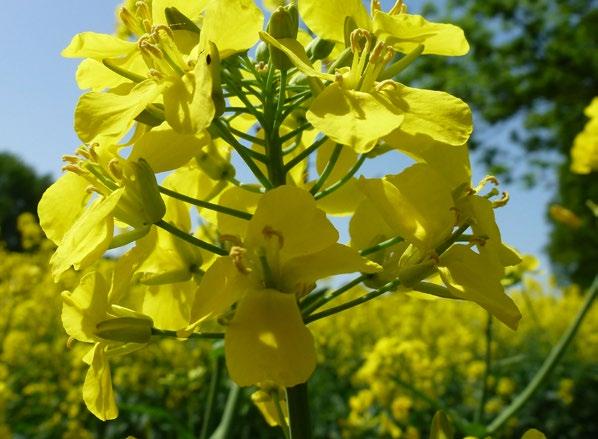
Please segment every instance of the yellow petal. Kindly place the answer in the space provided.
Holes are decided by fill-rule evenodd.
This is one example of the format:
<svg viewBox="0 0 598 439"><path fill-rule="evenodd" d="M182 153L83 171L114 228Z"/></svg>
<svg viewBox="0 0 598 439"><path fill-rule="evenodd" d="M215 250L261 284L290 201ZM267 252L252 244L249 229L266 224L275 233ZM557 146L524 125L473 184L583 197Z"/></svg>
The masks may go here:
<svg viewBox="0 0 598 439"><path fill-rule="evenodd" d="M387 139L391 145L400 148L403 143L409 141L409 138L405 139L405 134L409 136L418 136L418 143L423 143L435 141L452 145L462 145L467 142L473 129L472 116L468 105L461 100L447 93L436 91L413 88L408 87L401 84L395 83L394 88L386 87L383 92L391 103L404 114L404 122Z"/></svg>
<svg viewBox="0 0 598 439"><path fill-rule="evenodd" d="M196 134L185 134L179 133L172 129L166 122L144 134L135 144L130 156L129 160L135 161L141 158L145 159L155 173L158 173L178 168L183 165L200 152L203 147L209 142L209 135L206 131L202 131Z"/></svg>
<svg viewBox="0 0 598 439"><path fill-rule="evenodd" d="M124 40L111 35L91 32L83 32L74 36L69 44L61 53L62 56L69 58L93 58L101 61L103 59L124 56L129 54L137 49L137 44L133 42Z"/></svg>
<svg viewBox="0 0 598 439"><path fill-rule="evenodd" d="M113 236L113 220L112 213L122 194L123 189L119 189L108 196L87 207L82 215L78 217L66 234L50 261L53 276L55 280L72 266L77 270L87 267L101 257L108 248Z"/></svg>
<svg viewBox="0 0 598 439"><path fill-rule="evenodd" d="M387 135L401 125L404 119L403 110L390 101L385 94L376 92L368 93L352 90L345 90L339 84L335 83L328 87L315 98L306 116L308 121L315 127L335 142L349 146L359 153L368 152L373 148L378 139Z"/></svg>
<svg viewBox="0 0 598 439"><path fill-rule="evenodd" d="M190 323L194 324L210 318L215 317L224 312L234 303L240 299L252 285L252 276L240 273L231 257L217 258L204 275L199 286L196 291L192 306Z"/></svg>
<svg viewBox="0 0 598 439"><path fill-rule="evenodd" d="M387 220L390 216L395 214L391 211L386 217L383 213L377 206L375 202L366 196L358 206L351 218L350 225L351 247L358 249L365 249L385 240L392 238L397 235L392 226ZM379 184L385 185L384 182Z"/></svg>
<svg viewBox="0 0 598 439"><path fill-rule="evenodd" d="M152 0L151 6L152 8L152 20L154 25L159 24L168 24L164 11L168 7L174 7L177 9L192 21L197 22L200 18L201 13L208 2L208 0L195 0L191 1L187 0Z"/></svg>
<svg viewBox="0 0 598 439"><path fill-rule="evenodd" d="M89 411L103 421L114 419L118 416L118 410L113 389L109 364L104 350L106 346L104 343L97 343L92 350L92 356L89 369L86 375L83 387L83 399Z"/></svg>
<svg viewBox="0 0 598 439"><path fill-rule="evenodd" d="M503 267L484 254L478 254L465 245L458 244L453 246L441 256L441 263L438 269L445 284L453 295L477 303L514 331L517 327L522 314L510 297L505 294L504 289L500 282L504 272Z"/></svg>
<svg viewBox="0 0 598 439"><path fill-rule="evenodd" d="M119 140L131 127L135 118L151 103L160 95L160 88L154 80L146 80L133 87L128 94L122 95L111 93L88 92L80 97L75 112L75 130L82 141L89 142L93 140L98 136L112 137Z"/></svg>
<svg viewBox="0 0 598 439"><path fill-rule="evenodd" d="M82 89L90 89L93 91L101 91L107 88L113 88L125 83L129 83L131 81L127 79L109 69L100 62L91 58L87 58L82 61L77 68L76 77L77 85Z"/></svg>
<svg viewBox="0 0 598 439"><path fill-rule="evenodd" d="M40 219L40 225L48 238L59 246L64 236L72 226L81 214L91 195L85 189L90 185L88 181L82 177L70 172L64 174L45 191L38 206L38 215Z"/></svg>
<svg viewBox="0 0 598 439"><path fill-rule="evenodd" d="M285 292L292 293L300 296L308 292L316 281L331 276L339 274L356 272L371 273L381 270L378 265L360 256L356 250L341 244L335 244L316 253L291 259L282 268L282 273L281 278L282 284L281 289Z"/></svg>
<svg viewBox="0 0 598 439"><path fill-rule="evenodd" d="M261 11L252 0L230 0L224 1L210 0L205 9L201 35L202 41L211 41L217 46L221 57L223 59L235 53L251 48L259 39L258 33L263 27L264 16Z"/></svg>
<svg viewBox="0 0 598 439"><path fill-rule="evenodd" d="M450 188L454 189L461 185L466 184L469 186L471 181L471 168L469 158L468 148L466 144L458 146L447 145L433 140L427 136L420 135L412 136L398 130L385 137L386 142L405 154L419 162L424 162L430 165L450 183Z"/></svg>
<svg viewBox="0 0 598 439"><path fill-rule="evenodd" d="M144 289L143 302L140 312L152 318L155 327L159 329L168 330L177 330L185 328L189 324L191 305L197 287L195 281L187 281L167 284L146 286Z"/></svg>
<svg viewBox="0 0 598 439"><path fill-rule="evenodd" d="M321 38L344 43L344 25L346 17L352 17L358 27L371 31L370 17L361 0L329 1L307 0L299 0L298 7L301 17L310 30Z"/></svg>
<svg viewBox="0 0 598 439"><path fill-rule="evenodd" d="M358 186L357 179L352 178L341 187L325 197L321 198L317 201L317 206L329 215L336 216L334 215L343 216L352 215L355 210L364 197Z"/></svg>
<svg viewBox="0 0 598 439"><path fill-rule="evenodd" d="M253 214L257 207L258 202L261 197L261 194L248 190L238 186L232 186L221 194L218 201L221 205L245 212ZM238 218L222 213L217 213L217 219L218 229L221 234L235 236L242 239L246 234L249 221Z"/></svg>
<svg viewBox="0 0 598 439"><path fill-rule="evenodd" d="M540 431L536 429L530 429L525 432L521 438L522 439L546 439L546 436Z"/></svg>
<svg viewBox="0 0 598 439"><path fill-rule="evenodd" d="M81 278L79 285L71 292L66 291L62 293L63 300L63 304L61 317L64 328L68 335L80 341L93 343L97 341L96 330L96 325L101 321L106 319L108 308L108 286L102 275L96 271L92 271Z"/></svg>
<svg viewBox="0 0 598 439"><path fill-rule="evenodd" d="M316 207L316 203L311 194L303 189L291 186L281 186L264 194L260 200L256 211L253 217L249 222L245 243L248 248L257 248L264 244L265 239L264 232L269 230L278 233L281 237L282 246L280 250L281 258L284 259L318 252L338 241L338 232L326 217L325 213Z"/></svg>
<svg viewBox="0 0 598 439"><path fill-rule="evenodd" d="M227 367L232 380L241 386L248 386L260 383L271 383L284 387L294 386L307 381L315 369L316 357L313 337L304 324L294 295L266 289L249 292L239 304L234 317L226 331L225 342L225 351Z"/></svg>
<svg viewBox="0 0 598 439"><path fill-rule="evenodd" d="M436 23L429 22L419 15L402 14L392 15L377 11L374 15L373 25L375 35L401 53L408 53L421 44L424 48L422 53L451 56L458 56L468 54L469 46L462 29L452 24Z"/></svg>

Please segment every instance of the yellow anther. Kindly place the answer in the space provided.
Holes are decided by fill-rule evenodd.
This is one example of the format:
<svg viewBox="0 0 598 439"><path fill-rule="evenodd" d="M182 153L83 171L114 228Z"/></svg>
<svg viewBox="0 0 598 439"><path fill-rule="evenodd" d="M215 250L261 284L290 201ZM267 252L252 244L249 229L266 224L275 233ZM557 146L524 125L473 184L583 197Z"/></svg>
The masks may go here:
<svg viewBox="0 0 598 439"><path fill-rule="evenodd" d="M385 89L396 89L398 85L397 83L392 80L388 79L390 80L386 80L382 81L375 85L375 90L379 92Z"/></svg>
<svg viewBox="0 0 598 439"><path fill-rule="evenodd" d="M370 55L369 62L371 64L377 64L381 58L381 54L386 47L386 46L383 41L379 41L375 46Z"/></svg>
<svg viewBox="0 0 598 439"><path fill-rule="evenodd" d="M232 244L233 246L242 247L242 243L241 239L237 236L236 235L222 234L219 239L222 244L227 243L227 242Z"/></svg>
<svg viewBox="0 0 598 439"><path fill-rule="evenodd" d="M389 15L395 15L406 12L406 4L405 6L403 0L397 0L393 6L389 11Z"/></svg>
<svg viewBox="0 0 598 439"><path fill-rule="evenodd" d="M76 174L82 176L86 175L86 173L83 169L76 165L72 164L68 164L62 167L62 172L71 172Z"/></svg>
<svg viewBox="0 0 598 439"><path fill-rule="evenodd" d="M381 5L379 0L371 0L370 5L370 12L372 16L376 11L380 11L381 9Z"/></svg>
<svg viewBox="0 0 598 439"><path fill-rule="evenodd" d="M500 199L492 201L492 204L494 208L497 208L505 206L508 202L510 198L510 197L509 193L505 191L505 192L502 193L502 197Z"/></svg>
<svg viewBox="0 0 598 439"><path fill-rule="evenodd" d="M240 273L244 274L248 274L252 271L249 267L245 265L244 261L246 252L247 252L245 248L237 246L233 246L230 251L229 255L232 257L233 263Z"/></svg>
<svg viewBox="0 0 598 439"><path fill-rule="evenodd" d="M69 337L67 340L66 345L67 349L72 349L73 346L76 341L76 339L72 337Z"/></svg>
<svg viewBox="0 0 598 439"><path fill-rule="evenodd" d="M123 178L123 170L118 160L119 159L111 159L108 164L108 167L111 173L115 179L120 180Z"/></svg>
<svg viewBox="0 0 598 439"><path fill-rule="evenodd" d="M122 7L119 11L119 17L129 32L136 35L140 35L143 34L144 30L140 22L126 7Z"/></svg>
<svg viewBox="0 0 598 439"><path fill-rule="evenodd" d="M500 184L498 180L495 176L494 176L489 175L484 177L474 189L476 193L481 191L486 184L490 183L496 186Z"/></svg>
<svg viewBox="0 0 598 439"><path fill-rule="evenodd" d="M77 164L80 160L80 157L78 157L74 155L63 155L61 160L67 163Z"/></svg>

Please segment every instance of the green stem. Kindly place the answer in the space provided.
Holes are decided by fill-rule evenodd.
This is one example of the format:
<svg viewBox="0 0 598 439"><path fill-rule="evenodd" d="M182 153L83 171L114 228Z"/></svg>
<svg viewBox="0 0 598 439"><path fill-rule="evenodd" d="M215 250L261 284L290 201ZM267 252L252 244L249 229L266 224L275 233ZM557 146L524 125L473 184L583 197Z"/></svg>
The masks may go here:
<svg viewBox="0 0 598 439"><path fill-rule="evenodd" d="M371 247L364 249L359 252L361 256L366 256L376 252L381 251L405 240L402 236L397 236L381 242Z"/></svg>
<svg viewBox="0 0 598 439"><path fill-rule="evenodd" d="M318 313L307 316L304 320L306 324L338 313L354 307L371 300L387 292L395 290L400 284L399 279L395 279L379 289L371 291L360 297L337 306L330 308Z"/></svg>
<svg viewBox="0 0 598 439"><path fill-rule="evenodd" d="M324 294L316 299L302 310L303 316L308 316L312 313L317 309L324 305L345 292L358 285L366 279L367 279L367 275L361 275L339 288L333 291L328 294Z"/></svg>
<svg viewBox="0 0 598 439"><path fill-rule="evenodd" d="M202 427L200 433L199 439L206 439L208 432L210 422L217 393L218 385L220 381L222 362L222 356L218 356L213 359L213 368L208 391L208 397L204 412Z"/></svg>
<svg viewBox="0 0 598 439"><path fill-rule="evenodd" d="M516 415L519 411L537 391L546 380L559 361L576 334L584 318L590 309L593 302L598 292L598 275L594 280L589 290L586 294L585 301L570 325L553 348L538 371L527 386L498 417L487 426L486 431L486 435L492 435L502 427L512 416Z"/></svg>
<svg viewBox="0 0 598 439"><path fill-rule="evenodd" d="M219 425L212 435L211 434L210 439L225 439L229 438L231 428L235 415L236 409L237 407L241 389L236 383L230 382L230 389L226 403L224 412Z"/></svg>
<svg viewBox="0 0 598 439"><path fill-rule="evenodd" d="M328 178L332 172L337 162L343 147L341 144L336 144L330 157L328 162L319 178L312 188L311 188L309 193L316 194L319 190L325 183Z"/></svg>
<svg viewBox="0 0 598 439"><path fill-rule="evenodd" d="M212 244L197 238L163 220L158 221L155 225L186 241L196 246L221 256L227 256L229 253L225 250Z"/></svg>
<svg viewBox="0 0 598 439"><path fill-rule="evenodd" d="M285 167L288 172L295 166L308 157L328 140L327 136L324 136L317 140L311 145L287 163Z"/></svg>
<svg viewBox="0 0 598 439"><path fill-rule="evenodd" d="M273 186L268 179L252 159L244 146L240 144L228 130L226 126L219 119L215 119L212 124L222 137L226 141L233 147L255 176L265 188L270 188Z"/></svg>
<svg viewBox="0 0 598 439"><path fill-rule="evenodd" d="M354 165L343 178L314 196L315 199L318 200L325 197L331 193L337 190L349 181L361 167L365 161L367 155L363 154Z"/></svg>
<svg viewBox="0 0 598 439"><path fill-rule="evenodd" d="M202 333L198 332L193 332L186 338L193 339L224 339L224 333L212 333L206 332ZM152 328L152 336L167 337L180 338L176 331L170 330L161 330L156 328Z"/></svg>
<svg viewBox="0 0 598 439"><path fill-rule="evenodd" d="M286 389L289 413L291 439L311 439L311 425L307 389L307 383L303 383Z"/></svg>
<svg viewBox="0 0 598 439"><path fill-rule="evenodd" d="M265 145L264 139L256 137L234 128L229 125L228 128L230 131L238 137L243 139L257 144L261 146ZM261 154L257 153L254 151L249 149L248 152L251 151L255 154L253 157L258 159L264 161L265 157Z"/></svg>
<svg viewBox="0 0 598 439"><path fill-rule="evenodd" d="M488 383L492 367L492 344L493 332L492 330L493 322L491 314L487 312L487 321L485 337L486 342L485 353L485 367L482 379L482 385L481 394L477 409L474 418L474 423L481 423L484 414L484 410L488 394Z"/></svg>
<svg viewBox="0 0 598 439"><path fill-rule="evenodd" d="M286 134L280 138L281 143L283 144L289 140L293 139L295 137L300 133L311 126L309 122L302 125L290 132Z"/></svg>
<svg viewBox="0 0 598 439"><path fill-rule="evenodd" d="M164 194L169 196L199 207L219 212L235 217L242 219L249 220L252 218L252 214L224 206L193 198L177 192L171 190L162 186L159 186L159 191Z"/></svg>

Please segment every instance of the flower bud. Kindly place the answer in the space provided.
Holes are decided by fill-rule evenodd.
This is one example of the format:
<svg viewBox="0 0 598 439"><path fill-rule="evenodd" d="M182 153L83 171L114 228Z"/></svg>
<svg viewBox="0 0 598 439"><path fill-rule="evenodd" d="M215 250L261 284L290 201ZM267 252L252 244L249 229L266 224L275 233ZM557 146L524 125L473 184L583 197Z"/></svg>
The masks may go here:
<svg viewBox="0 0 598 439"><path fill-rule="evenodd" d="M117 317L99 322L96 326L96 335L106 340L130 343L146 343L150 340L152 331L153 323L152 319L146 318L122 317Z"/></svg>
<svg viewBox="0 0 598 439"><path fill-rule="evenodd" d="M335 42L317 37L308 44L306 52L309 58L312 62L318 60L324 59L330 55L335 46Z"/></svg>
<svg viewBox="0 0 598 439"><path fill-rule="evenodd" d="M298 31L298 14L296 6L292 4L285 7L279 7L273 12L268 25L268 33L277 39L289 38L296 39ZM277 69L286 70L292 67L293 65L286 55L278 49L270 46L270 56L273 64Z"/></svg>
<svg viewBox="0 0 598 439"><path fill-rule="evenodd" d="M263 41L262 42L261 40L256 49L256 61L259 62L267 63L269 59L270 55L269 49L267 44Z"/></svg>

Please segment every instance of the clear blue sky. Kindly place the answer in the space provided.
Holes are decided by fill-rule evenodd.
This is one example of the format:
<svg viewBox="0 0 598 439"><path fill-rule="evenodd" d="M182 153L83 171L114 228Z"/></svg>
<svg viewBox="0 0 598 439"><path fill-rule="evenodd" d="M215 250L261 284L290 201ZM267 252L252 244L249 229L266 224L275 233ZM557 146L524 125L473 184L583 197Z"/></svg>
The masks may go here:
<svg viewBox="0 0 598 439"><path fill-rule="evenodd" d="M18 154L41 173L49 173L56 177L60 174L61 155L70 153L80 145L72 127L72 116L77 99L81 92L76 86L74 76L78 61L61 58L59 53L76 33L89 30L111 33L114 22L114 8L119 2L115 0L61 0L50 2L46 0L25 0L3 3L3 31L0 40L0 93L2 108L0 112L0 150L8 150ZM543 187L528 191L514 185L502 188L511 192L511 203L495 212L505 241L525 252L539 254L547 241L547 227L544 217L545 207L551 193ZM411 12L418 13L422 1L407 1ZM476 181L486 173L479 165L475 167ZM511 148L505 135L504 148ZM384 170L380 168L378 174L383 174Z"/></svg>

